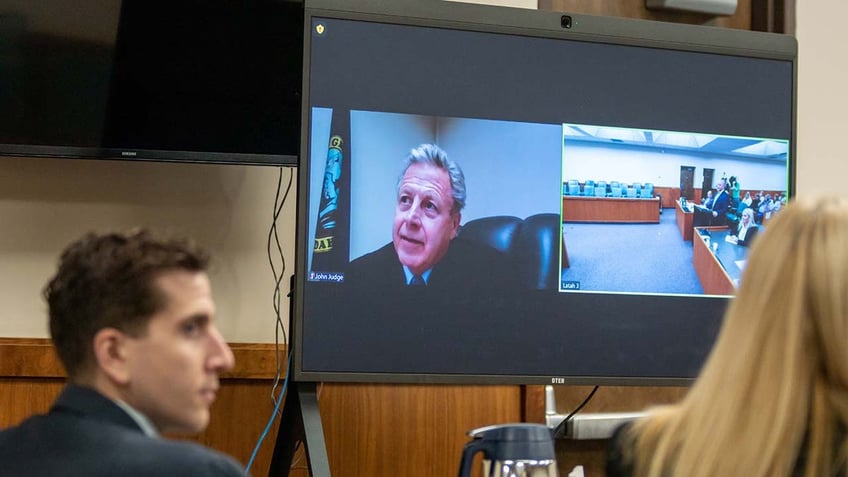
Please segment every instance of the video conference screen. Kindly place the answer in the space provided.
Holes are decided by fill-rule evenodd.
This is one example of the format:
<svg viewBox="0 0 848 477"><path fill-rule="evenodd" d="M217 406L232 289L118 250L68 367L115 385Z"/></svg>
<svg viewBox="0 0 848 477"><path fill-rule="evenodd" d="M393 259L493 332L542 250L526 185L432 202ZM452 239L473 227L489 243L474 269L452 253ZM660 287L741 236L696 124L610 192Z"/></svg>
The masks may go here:
<svg viewBox="0 0 848 477"><path fill-rule="evenodd" d="M792 193L794 118L794 46L778 42L777 52L711 52L703 46L682 48L653 40L650 47L608 36L594 41L571 39L559 32L540 36L537 28L521 34L448 27L437 21L365 20L326 15L308 16L306 149L301 169L295 373L301 379L352 381L571 383L687 381L696 375L720 327L722 312L742 279L748 250ZM426 163L406 163L408 156L446 156L454 171ZM632 23L646 32L663 27L646 22Z"/></svg>

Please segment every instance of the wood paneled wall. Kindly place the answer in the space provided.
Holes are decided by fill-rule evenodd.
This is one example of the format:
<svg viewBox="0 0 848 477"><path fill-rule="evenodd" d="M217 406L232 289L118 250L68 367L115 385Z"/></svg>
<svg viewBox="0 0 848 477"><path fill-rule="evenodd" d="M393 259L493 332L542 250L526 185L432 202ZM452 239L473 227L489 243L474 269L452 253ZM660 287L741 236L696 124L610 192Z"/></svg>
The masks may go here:
<svg viewBox="0 0 848 477"><path fill-rule="evenodd" d="M522 392L520 386L363 385L326 385L319 396L319 401L326 439L331 471L334 477L359 476L451 476L457 473L463 446L468 442L467 431L486 425L522 421Z"/></svg>
<svg viewBox="0 0 848 477"><path fill-rule="evenodd" d="M462 448L468 440L467 431L480 426L524 420L525 397L521 386L467 386L326 384L319 387L319 401L331 470L334 476L410 476L455 475ZM220 392L213 406L210 425L203 434L188 437L172 436L196 441L229 454L246 464L272 412L271 388L276 368L274 345L231 343L236 360L234 371L222 376ZM45 339L0 338L0 428L16 424L33 414L46 412L65 384L65 375L49 341ZM254 476L267 476L279 422L276 418L250 470ZM295 458L290 476L307 476L305 458L300 452Z"/></svg>

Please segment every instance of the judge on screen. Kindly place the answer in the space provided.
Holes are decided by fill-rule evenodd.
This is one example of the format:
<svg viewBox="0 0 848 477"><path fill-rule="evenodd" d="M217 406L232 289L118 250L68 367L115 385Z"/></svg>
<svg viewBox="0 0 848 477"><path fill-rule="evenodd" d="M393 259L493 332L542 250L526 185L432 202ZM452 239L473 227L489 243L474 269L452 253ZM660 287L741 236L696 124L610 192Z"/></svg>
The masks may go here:
<svg viewBox="0 0 848 477"><path fill-rule="evenodd" d="M462 239L460 232L461 214L466 201L465 177L458 163L450 159L445 151L433 144L423 144L411 150L405 160L402 174L398 180L391 242L378 249L351 262L344 280L360 289L366 288L385 295L386 290L414 287L435 288L452 294L473 295L482 288L495 292L509 288L514 280L514 273L505 255L491 247Z"/></svg>

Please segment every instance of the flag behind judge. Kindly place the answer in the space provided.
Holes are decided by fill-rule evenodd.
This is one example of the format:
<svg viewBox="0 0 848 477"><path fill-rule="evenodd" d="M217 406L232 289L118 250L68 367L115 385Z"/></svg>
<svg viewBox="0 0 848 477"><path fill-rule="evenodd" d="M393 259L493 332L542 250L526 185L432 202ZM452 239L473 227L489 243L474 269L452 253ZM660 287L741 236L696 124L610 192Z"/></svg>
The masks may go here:
<svg viewBox="0 0 848 477"><path fill-rule="evenodd" d="M315 236L312 247L312 257L310 275L313 279L318 272L326 273L343 272L349 260L350 175L349 110L334 110L331 123L330 136L327 152Z"/></svg>

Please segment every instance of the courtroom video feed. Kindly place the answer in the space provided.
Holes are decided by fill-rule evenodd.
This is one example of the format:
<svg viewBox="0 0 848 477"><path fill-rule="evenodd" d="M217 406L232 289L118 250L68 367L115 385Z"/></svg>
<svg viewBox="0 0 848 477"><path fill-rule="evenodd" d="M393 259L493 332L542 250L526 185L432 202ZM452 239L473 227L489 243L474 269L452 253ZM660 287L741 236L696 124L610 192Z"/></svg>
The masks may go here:
<svg viewBox="0 0 848 477"><path fill-rule="evenodd" d="M639 294L732 295L741 278L750 245L787 202L788 140L713 135L697 133L610 127L600 125L564 124L562 128L562 264L560 290L566 292L613 292Z"/></svg>
<svg viewBox="0 0 848 477"><path fill-rule="evenodd" d="M573 124L547 124L471 118L442 117L388 112L312 108L309 239L313 245L308 261L308 279L316 282L349 283L355 278L378 290L417 283L445 287L482 280L481 276L463 277L484 262L505 279L491 285L567 293L604 293L732 296L740 280L749 247L787 200L788 140ZM414 151L420 155L444 155L463 172L463 206L454 215L445 210L454 204L454 186L445 172L443 184L433 183L437 198L416 195L416 175L410 177L411 188L403 191L406 159ZM487 253L494 248L507 262L501 269ZM441 212L429 216L422 212L424 205Z"/></svg>

